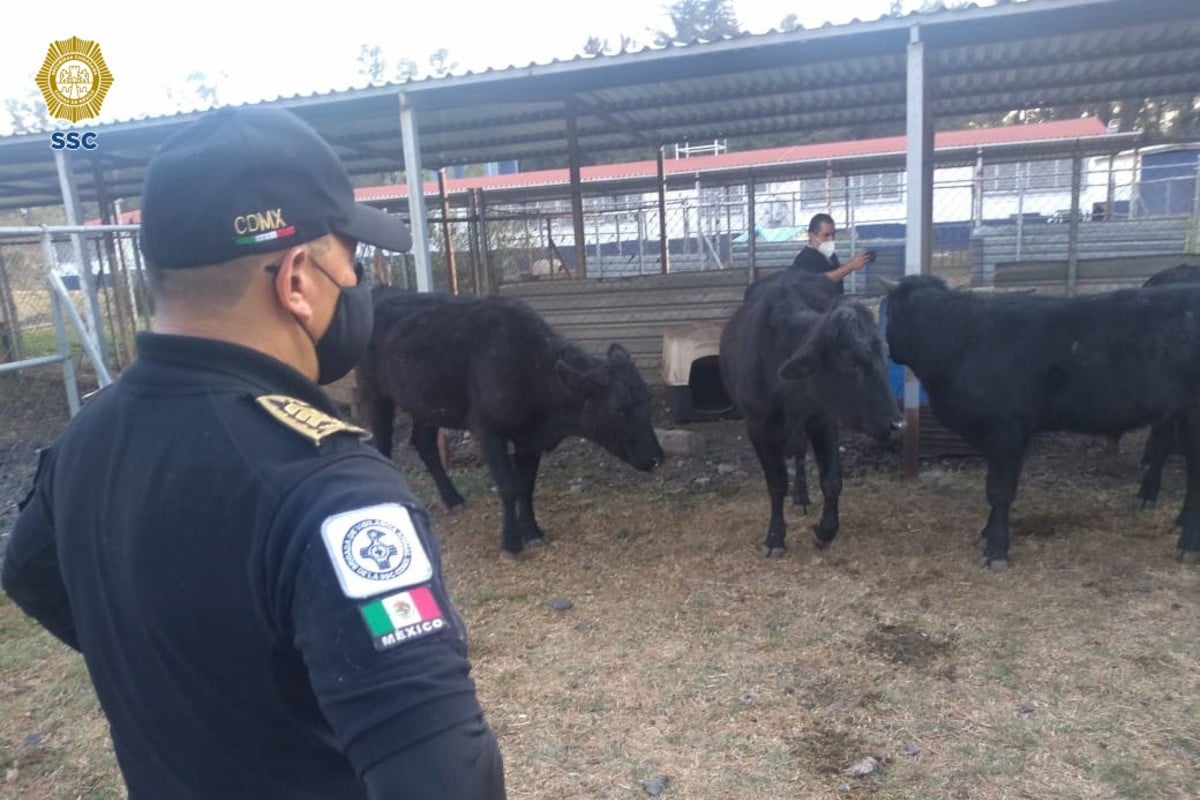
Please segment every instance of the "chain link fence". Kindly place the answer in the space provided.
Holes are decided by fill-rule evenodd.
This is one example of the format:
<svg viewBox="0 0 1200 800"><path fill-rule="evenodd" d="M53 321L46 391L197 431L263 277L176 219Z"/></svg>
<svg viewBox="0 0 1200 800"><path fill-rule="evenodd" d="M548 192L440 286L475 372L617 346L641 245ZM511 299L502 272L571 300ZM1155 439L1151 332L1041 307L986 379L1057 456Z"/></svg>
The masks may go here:
<svg viewBox="0 0 1200 800"><path fill-rule="evenodd" d="M16 515L16 503L28 489L36 463L37 450L50 444L62 431L84 396L111 381L111 376L133 360L135 331L147 327L152 311L136 242L137 228L133 226L84 227L74 228L0 228L0 418L5 422L0 428L0 538L5 537Z"/></svg>
<svg viewBox="0 0 1200 800"><path fill-rule="evenodd" d="M849 293L879 293L878 277L896 278L904 273L908 182L904 171L856 172L828 168L767 183L708 183L701 177L688 186L670 188L661 207L656 192L629 192L583 197L583 229L577 232L568 198L485 205L478 193L449 217L450 236L461 285L484 291L509 283L732 269L770 270L788 266L807 241L807 225L815 213L830 213L836 220L840 258L868 248L877 252L876 262L846 280ZM933 221L930 270L957 285L989 286L1023 282L1064 293L1135 284L1151 255L1174 258L1199 251L1197 181L1194 168L1166 177L1148 177L1132 156L1024 161L979 161L936 169L932 200ZM437 221L432 224L435 271L446 273L445 242ZM1126 259L1130 266L1124 271L1089 263L1101 259Z"/></svg>

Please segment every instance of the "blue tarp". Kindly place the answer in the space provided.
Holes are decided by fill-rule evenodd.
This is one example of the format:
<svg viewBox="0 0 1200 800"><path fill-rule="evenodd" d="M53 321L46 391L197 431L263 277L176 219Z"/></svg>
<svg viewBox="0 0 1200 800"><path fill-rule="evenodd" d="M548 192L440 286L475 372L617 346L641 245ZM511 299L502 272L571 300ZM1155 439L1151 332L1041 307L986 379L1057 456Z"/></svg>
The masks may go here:
<svg viewBox="0 0 1200 800"><path fill-rule="evenodd" d="M797 241L801 239L806 239L806 228L799 226L788 226L784 227L770 228L756 227L756 241L771 242L782 242ZM743 232L733 239L733 243L746 243L748 239L747 233Z"/></svg>

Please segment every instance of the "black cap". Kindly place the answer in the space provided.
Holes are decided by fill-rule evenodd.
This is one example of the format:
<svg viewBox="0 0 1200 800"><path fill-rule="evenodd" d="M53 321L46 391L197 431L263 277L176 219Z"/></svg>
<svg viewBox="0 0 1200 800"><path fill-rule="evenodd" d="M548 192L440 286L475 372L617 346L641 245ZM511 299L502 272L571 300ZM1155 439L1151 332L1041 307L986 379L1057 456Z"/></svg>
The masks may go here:
<svg viewBox="0 0 1200 800"><path fill-rule="evenodd" d="M168 137L149 162L142 194L141 247L152 267L181 268L220 263L250 254L276 251L334 233L391 251L408 251L412 242L408 229L400 220L380 210L356 203L348 174L339 157L312 127L287 110L259 107L224 108L207 115Z"/></svg>

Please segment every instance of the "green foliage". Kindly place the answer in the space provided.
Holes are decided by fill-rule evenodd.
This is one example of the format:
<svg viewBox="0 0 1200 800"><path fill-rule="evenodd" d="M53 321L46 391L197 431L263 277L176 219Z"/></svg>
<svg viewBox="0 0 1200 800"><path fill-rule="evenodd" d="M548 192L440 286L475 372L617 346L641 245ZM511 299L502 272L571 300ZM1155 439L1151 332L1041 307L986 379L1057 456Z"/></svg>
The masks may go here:
<svg viewBox="0 0 1200 800"><path fill-rule="evenodd" d="M669 31L660 30L654 31L654 44L664 46L676 43L690 43L697 40L712 41L738 34L740 29L730 0L676 0L667 10L673 29Z"/></svg>
<svg viewBox="0 0 1200 800"><path fill-rule="evenodd" d="M16 134L31 133L55 128L55 123L50 116L46 105L32 75L30 75L27 84L29 88L24 97L4 99L4 104L8 119L7 123L11 133ZM0 129L0 133L6 132Z"/></svg>

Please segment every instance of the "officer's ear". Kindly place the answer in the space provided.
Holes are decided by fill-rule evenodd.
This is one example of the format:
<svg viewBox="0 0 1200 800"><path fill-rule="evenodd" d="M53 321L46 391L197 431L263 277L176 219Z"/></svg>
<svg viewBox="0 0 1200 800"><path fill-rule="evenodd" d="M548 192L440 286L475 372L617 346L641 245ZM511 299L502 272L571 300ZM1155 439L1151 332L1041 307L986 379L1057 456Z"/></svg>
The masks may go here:
<svg viewBox="0 0 1200 800"><path fill-rule="evenodd" d="M317 269L306 247L298 246L286 250L274 263L267 265L266 269L273 277L272 287L281 308L303 323L309 322L314 314L313 301L318 290L316 273Z"/></svg>

